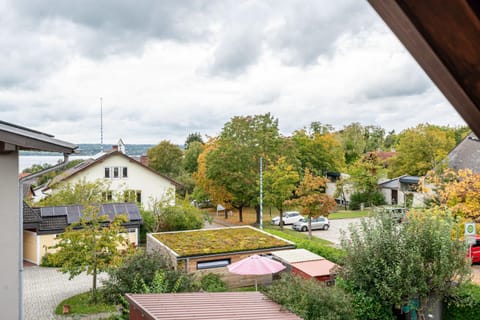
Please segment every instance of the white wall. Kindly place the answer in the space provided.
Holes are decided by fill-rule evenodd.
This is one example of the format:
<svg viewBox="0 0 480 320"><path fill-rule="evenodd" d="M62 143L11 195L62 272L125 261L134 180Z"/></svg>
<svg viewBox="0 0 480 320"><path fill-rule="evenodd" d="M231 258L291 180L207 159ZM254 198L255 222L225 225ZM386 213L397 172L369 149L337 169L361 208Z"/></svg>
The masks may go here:
<svg viewBox="0 0 480 320"><path fill-rule="evenodd" d="M2 232L0 232L0 249L2 261L0 264L0 309L2 313L1 319L19 319L20 298L19 261L20 232L19 215L19 191L18 168L18 153L14 152L6 154L0 154L0 175L1 179L0 188L0 212L2 223Z"/></svg>
<svg viewBox="0 0 480 320"><path fill-rule="evenodd" d="M104 161L97 163L82 171L65 181L74 183L84 178L88 181L94 181L98 179L104 179L110 182L110 189L115 192L121 193L125 190L141 190L142 196L142 204L145 209L150 209L151 199L161 200L172 190L173 196L175 191L175 185L168 180L145 168L134 160L130 160L120 155L113 155ZM128 178L115 178L105 179L105 167L128 167Z"/></svg>

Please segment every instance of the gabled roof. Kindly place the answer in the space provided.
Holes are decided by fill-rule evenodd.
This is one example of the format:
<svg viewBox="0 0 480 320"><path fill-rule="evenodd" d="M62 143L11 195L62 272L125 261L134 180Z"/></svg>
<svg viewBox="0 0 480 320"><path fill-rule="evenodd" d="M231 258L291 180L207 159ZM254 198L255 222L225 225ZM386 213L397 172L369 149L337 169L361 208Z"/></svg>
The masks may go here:
<svg viewBox="0 0 480 320"><path fill-rule="evenodd" d="M119 156L123 157L132 163L150 171L150 172L167 180L176 186L181 186L178 182L171 178L158 172L136 160L121 152L116 150L112 150L102 154L95 158L91 158L86 160L74 167L66 171L61 174L56 176L43 190L48 190L54 185L60 182L70 178L80 173L89 168L99 164L110 158L115 156Z"/></svg>
<svg viewBox="0 0 480 320"><path fill-rule="evenodd" d="M448 159L449 161L448 166L453 169L457 170L462 169L470 169L476 173L480 173L480 141L474 133L470 133L467 137L456 146L448 155Z"/></svg>
<svg viewBox="0 0 480 320"><path fill-rule="evenodd" d="M74 153L77 146L68 142L56 139L51 135L24 127L6 122L0 120L0 151L2 150L15 151L8 149L12 146L16 146L22 150L34 150L55 152L59 152L69 154Z"/></svg>
<svg viewBox="0 0 480 320"><path fill-rule="evenodd" d="M396 189L400 188L400 184L418 184L420 180L420 177L416 176L412 176L404 175L403 176L397 177L383 182L378 184L379 187L382 188L392 189Z"/></svg>

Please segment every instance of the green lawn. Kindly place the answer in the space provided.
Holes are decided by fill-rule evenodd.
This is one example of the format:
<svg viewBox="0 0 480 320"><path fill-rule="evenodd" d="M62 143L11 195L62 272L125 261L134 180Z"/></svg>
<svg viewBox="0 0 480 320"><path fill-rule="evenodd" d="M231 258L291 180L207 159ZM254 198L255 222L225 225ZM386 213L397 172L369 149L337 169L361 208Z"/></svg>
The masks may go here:
<svg viewBox="0 0 480 320"><path fill-rule="evenodd" d="M71 297L63 301L56 307L55 312L57 314L63 314L63 305L70 305L70 312L67 314L89 314L104 313L113 312L117 311L117 306L104 303L99 295L100 301L96 304L91 303L91 292L86 292Z"/></svg>
<svg viewBox="0 0 480 320"><path fill-rule="evenodd" d="M327 217L332 220L338 219L355 218L366 217L370 215L372 211L368 210L358 211L344 210L340 210L342 211L337 211L332 213Z"/></svg>

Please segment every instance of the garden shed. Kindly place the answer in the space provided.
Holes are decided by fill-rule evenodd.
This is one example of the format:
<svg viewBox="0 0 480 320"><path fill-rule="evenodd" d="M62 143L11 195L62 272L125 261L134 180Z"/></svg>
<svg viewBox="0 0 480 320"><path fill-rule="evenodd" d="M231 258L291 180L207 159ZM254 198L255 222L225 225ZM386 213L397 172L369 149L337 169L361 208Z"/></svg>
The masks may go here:
<svg viewBox="0 0 480 320"><path fill-rule="evenodd" d="M255 228L247 226L201 230L197 230L157 233L147 235L147 252L157 251L164 255L174 269L183 270L188 273L201 273L214 272L220 274L231 288L254 285L255 276L240 276L228 272L226 266L255 254L269 254L277 251L296 248L294 243ZM272 275L257 277L260 283L271 283Z"/></svg>

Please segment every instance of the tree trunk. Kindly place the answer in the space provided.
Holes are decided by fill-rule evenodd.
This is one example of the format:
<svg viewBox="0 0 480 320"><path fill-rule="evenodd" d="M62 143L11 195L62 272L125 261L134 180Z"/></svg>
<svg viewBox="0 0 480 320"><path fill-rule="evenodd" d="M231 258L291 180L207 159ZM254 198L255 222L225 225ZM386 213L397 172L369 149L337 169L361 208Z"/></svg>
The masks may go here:
<svg viewBox="0 0 480 320"><path fill-rule="evenodd" d="M94 266L93 275L92 293L92 299L94 304L98 303L97 302L97 292L96 287L97 289L97 269L96 265Z"/></svg>
<svg viewBox="0 0 480 320"><path fill-rule="evenodd" d="M312 218L310 215L308 218L308 239L311 240L312 238L311 220Z"/></svg>
<svg viewBox="0 0 480 320"><path fill-rule="evenodd" d="M239 213L239 222L243 222L243 205L241 205L238 207Z"/></svg>
<svg viewBox="0 0 480 320"><path fill-rule="evenodd" d="M279 224L280 230L283 230L283 224L284 226L283 219L283 209L280 209L279 212L279 218L280 216Z"/></svg>
<svg viewBox="0 0 480 320"><path fill-rule="evenodd" d="M256 216L256 224L259 225L260 225L260 206L258 205L255 206Z"/></svg>

